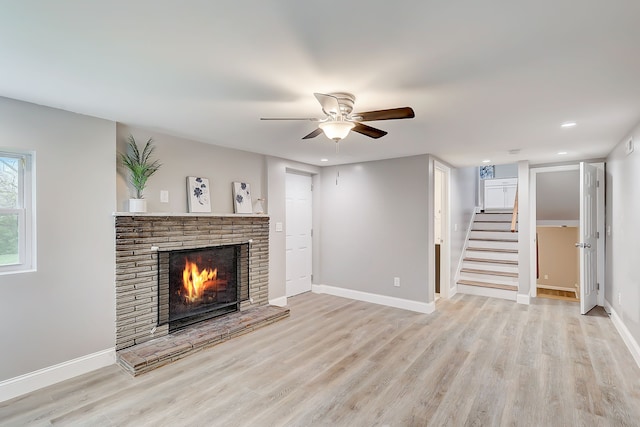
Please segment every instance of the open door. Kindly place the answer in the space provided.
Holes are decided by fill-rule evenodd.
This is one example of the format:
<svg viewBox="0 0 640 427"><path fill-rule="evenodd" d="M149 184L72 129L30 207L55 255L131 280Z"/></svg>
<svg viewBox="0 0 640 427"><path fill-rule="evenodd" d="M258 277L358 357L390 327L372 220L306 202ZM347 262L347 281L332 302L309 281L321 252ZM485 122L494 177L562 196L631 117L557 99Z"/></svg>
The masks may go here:
<svg viewBox="0 0 640 427"><path fill-rule="evenodd" d="M576 243L576 247L580 248L580 302L581 314L585 314L593 308L597 303L597 194L597 167L580 162L580 198L581 202L580 209L580 226L579 230L580 242Z"/></svg>

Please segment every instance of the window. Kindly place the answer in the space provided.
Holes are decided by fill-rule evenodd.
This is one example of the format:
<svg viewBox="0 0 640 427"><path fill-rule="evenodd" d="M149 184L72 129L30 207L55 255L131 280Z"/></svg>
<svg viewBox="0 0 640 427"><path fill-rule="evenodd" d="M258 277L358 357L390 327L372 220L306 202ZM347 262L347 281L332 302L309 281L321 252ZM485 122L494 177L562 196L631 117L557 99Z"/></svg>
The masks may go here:
<svg viewBox="0 0 640 427"><path fill-rule="evenodd" d="M30 154L0 151L0 273L5 273L32 270L34 266L34 252L33 235L34 215L32 199L32 155Z"/></svg>

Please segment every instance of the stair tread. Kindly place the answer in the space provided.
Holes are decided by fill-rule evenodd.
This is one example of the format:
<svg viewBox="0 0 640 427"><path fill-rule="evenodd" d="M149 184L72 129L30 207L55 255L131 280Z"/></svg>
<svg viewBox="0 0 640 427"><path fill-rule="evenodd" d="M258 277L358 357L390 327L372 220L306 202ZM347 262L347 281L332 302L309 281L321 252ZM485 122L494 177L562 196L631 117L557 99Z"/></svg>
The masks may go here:
<svg viewBox="0 0 640 427"><path fill-rule="evenodd" d="M483 241L502 242L518 242L518 240L516 239L507 239L487 238L482 238L472 237L468 239L470 240L477 241Z"/></svg>
<svg viewBox="0 0 640 427"><path fill-rule="evenodd" d="M477 229L473 228L471 231L490 232L491 232L512 233L512 231L510 229L506 229L502 230L503 229ZM516 229L513 233L514 233L518 231Z"/></svg>
<svg viewBox="0 0 640 427"><path fill-rule="evenodd" d="M505 272L499 271L485 270L477 269L463 268L459 271L462 273L470 273L475 274L492 275L497 276L512 277L516 278L518 277L518 273Z"/></svg>
<svg viewBox="0 0 640 427"><path fill-rule="evenodd" d="M506 260L496 259L478 258L470 257L466 257L462 260L464 261L477 262L488 263L501 264L514 265L518 265L518 261Z"/></svg>
<svg viewBox="0 0 640 427"><path fill-rule="evenodd" d="M467 251L473 251L488 252L509 253L518 253L518 249L511 249L493 248L473 247L467 247Z"/></svg>
<svg viewBox="0 0 640 427"><path fill-rule="evenodd" d="M458 280L458 284L481 287L507 290L514 291L518 291L518 286L498 284L487 282L476 281L466 280Z"/></svg>

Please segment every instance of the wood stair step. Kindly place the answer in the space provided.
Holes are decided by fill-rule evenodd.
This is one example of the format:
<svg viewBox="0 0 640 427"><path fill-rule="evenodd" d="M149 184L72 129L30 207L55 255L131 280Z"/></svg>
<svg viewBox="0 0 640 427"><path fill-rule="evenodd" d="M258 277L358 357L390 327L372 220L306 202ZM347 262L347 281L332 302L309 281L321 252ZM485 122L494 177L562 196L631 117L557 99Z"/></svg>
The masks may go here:
<svg viewBox="0 0 640 427"><path fill-rule="evenodd" d="M462 260L464 261L475 262L488 263L499 264L514 265L518 265L518 261L506 260L494 259L480 258L466 257Z"/></svg>
<svg viewBox="0 0 640 427"><path fill-rule="evenodd" d="M508 277L518 278L518 273L505 272L499 271L484 270L464 268L459 271L462 273L468 273L475 274L488 275Z"/></svg>
<svg viewBox="0 0 640 427"><path fill-rule="evenodd" d="M472 247L467 247L467 251L491 252L506 253L518 253L518 249L508 249L492 248Z"/></svg>
<svg viewBox="0 0 640 427"><path fill-rule="evenodd" d="M509 220L488 220L490 221L484 220L475 220L474 223L500 223L509 224L512 222Z"/></svg>
<svg viewBox="0 0 640 427"><path fill-rule="evenodd" d="M469 240L478 241L482 241L501 242L518 242L518 240L511 239L507 239L487 238L469 238Z"/></svg>
<svg viewBox="0 0 640 427"><path fill-rule="evenodd" d="M516 291L518 290L517 286L508 285L485 282L466 280L460 280L456 283L463 285L481 287L499 289L512 291Z"/></svg>
<svg viewBox="0 0 640 427"><path fill-rule="evenodd" d="M509 229L502 230L500 229L478 229L474 228L470 231L490 232L495 232L510 233L513 232ZM516 230L515 230L514 233L518 231Z"/></svg>

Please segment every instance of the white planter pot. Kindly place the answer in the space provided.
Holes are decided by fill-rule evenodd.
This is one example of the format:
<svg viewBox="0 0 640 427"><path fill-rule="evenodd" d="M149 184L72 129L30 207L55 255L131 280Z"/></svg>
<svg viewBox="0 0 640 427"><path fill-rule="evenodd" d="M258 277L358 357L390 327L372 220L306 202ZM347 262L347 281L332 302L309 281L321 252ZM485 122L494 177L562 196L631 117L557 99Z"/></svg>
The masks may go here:
<svg viewBox="0 0 640 427"><path fill-rule="evenodd" d="M147 212L147 207L146 200L144 199L129 199L129 212L134 213L142 213Z"/></svg>

